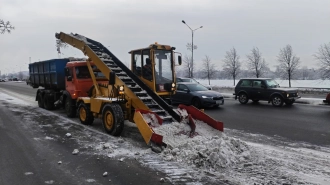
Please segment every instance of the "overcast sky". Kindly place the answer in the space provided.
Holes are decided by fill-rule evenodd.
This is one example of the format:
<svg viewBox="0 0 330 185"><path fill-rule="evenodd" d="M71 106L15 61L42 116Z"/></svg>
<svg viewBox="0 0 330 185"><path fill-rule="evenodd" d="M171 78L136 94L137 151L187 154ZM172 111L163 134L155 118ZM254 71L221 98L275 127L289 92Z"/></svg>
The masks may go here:
<svg viewBox="0 0 330 185"><path fill-rule="evenodd" d="M191 30L180 21L184 20L193 29L203 26L203 28L196 30L194 36L194 43L199 48L193 52L196 64L200 64L205 55L209 56L214 63L221 69L225 52L235 46L243 64L252 47L258 47L272 70L277 63L276 59L280 49L288 44L292 46L294 52L301 60L301 65L310 68L318 68L317 62L312 56L322 44L330 42L330 0L324 0L177 0L168 0L164 1L154 0L0 0L0 19L11 22L15 27L11 34L0 34L0 69L2 74L19 70L28 71L29 56L32 62L56 58L58 57L55 45L55 32L78 33L95 40L106 46L123 62L129 63L129 51L135 49L149 46L149 44L156 42L173 46L184 55L191 55L191 51L187 50L186 45L191 42ZM82 51L70 47L62 50L64 57L83 57Z"/></svg>

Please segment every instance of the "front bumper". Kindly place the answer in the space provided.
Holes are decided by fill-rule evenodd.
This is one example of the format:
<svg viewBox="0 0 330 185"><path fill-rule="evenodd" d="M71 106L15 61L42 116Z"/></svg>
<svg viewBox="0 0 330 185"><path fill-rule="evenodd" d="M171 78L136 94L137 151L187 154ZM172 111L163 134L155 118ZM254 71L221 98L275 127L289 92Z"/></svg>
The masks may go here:
<svg viewBox="0 0 330 185"><path fill-rule="evenodd" d="M218 100L203 99L202 104L202 106L209 107L217 106L219 105L223 105L224 103L224 99Z"/></svg>
<svg viewBox="0 0 330 185"><path fill-rule="evenodd" d="M294 101L301 98L300 96L295 96L297 97L289 97L284 100L289 100Z"/></svg>

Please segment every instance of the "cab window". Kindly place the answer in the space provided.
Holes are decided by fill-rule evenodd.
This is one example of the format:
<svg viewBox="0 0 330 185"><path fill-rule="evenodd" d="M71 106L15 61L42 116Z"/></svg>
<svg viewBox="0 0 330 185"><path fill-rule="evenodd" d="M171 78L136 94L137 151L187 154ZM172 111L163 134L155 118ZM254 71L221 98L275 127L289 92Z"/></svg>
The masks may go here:
<svg viewBox="0 0 330 185"><path fill-rule="evenodd" d="M242 80L242 83L241 81L240 87L252 87L252 81L248 80Z"/></svg>

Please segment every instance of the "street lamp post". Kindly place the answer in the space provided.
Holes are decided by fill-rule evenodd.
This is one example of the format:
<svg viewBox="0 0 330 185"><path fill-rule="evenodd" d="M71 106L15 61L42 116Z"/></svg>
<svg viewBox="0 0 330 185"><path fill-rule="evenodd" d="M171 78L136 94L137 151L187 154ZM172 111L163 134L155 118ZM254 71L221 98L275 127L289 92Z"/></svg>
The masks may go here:
<svg viewBox="0 0 330 185"><path fill-rule="evenodd" d="M201 26L195 29L190 29L192 28L188 25L186 23L183 19L182 22L183 23L186 25L187 25L187 27L191 30L192 34L192 41L191 50L192 52L191 65L193 65L193 56L194 46L193 41L194 31L198 30L199 29L204 27L202 26ZM190 70L191 74L188 75L191 77L193 77L192 70L191 72Z"/></svg>

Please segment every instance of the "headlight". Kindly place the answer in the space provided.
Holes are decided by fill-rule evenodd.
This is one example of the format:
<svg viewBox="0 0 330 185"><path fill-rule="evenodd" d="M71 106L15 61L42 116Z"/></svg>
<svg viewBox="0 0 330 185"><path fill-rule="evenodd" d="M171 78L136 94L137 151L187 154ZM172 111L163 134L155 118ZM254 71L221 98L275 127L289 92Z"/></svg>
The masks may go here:
<svg viewBox="0 0 330 185"><path fill-rule="evenodd" d="M119 93L120 95L124 94L124 86L123 85L119 87Z"/></svg>
<svg viewBox="0 0 330 185"><path fill-rule="evenodd" d="M287 94L287 97L289 97L289 94Z"/></svg>
<svg viewBox="0 0 330 185"><path fill-rule="evenodd" d="M175 83L172 83L172 88L176 87L175 86Z"/></svg>
<svg viewBox="0 0 330 185"><path fill-rule="evenodd" d="M213 97L206 96L202 96L202 98L207 99L213 99Z"/></svg>

